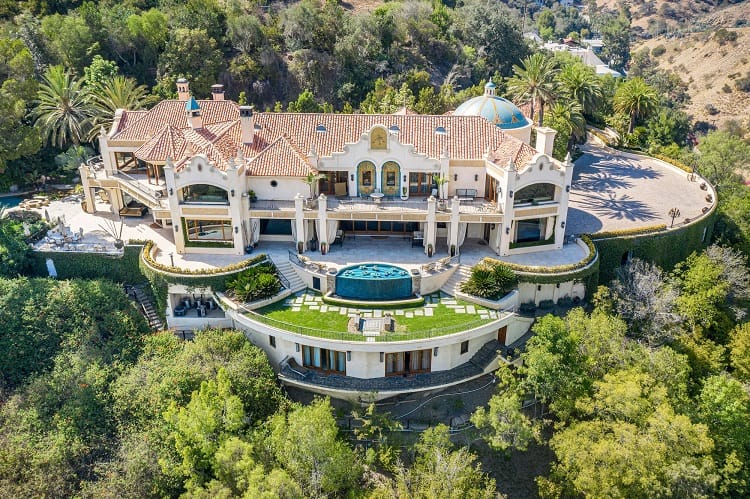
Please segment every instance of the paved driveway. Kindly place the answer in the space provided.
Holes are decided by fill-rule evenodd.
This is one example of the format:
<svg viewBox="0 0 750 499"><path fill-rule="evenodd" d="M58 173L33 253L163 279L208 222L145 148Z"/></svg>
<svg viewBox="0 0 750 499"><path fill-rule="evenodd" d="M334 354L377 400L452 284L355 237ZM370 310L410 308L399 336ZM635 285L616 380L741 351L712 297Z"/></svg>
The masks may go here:
<svg viewBox="0 0 750 499"><path fill-rule="evenodd" d="M680 214L675 220L675 225L682 223L685 218L694 219L702 214L702 208L710 205L706 200L707 192L698 188L701 181L691 182L685 172L673 168L658 160L615 150L589 143L581 147L585 154L576 161L572 185L566 231L570 234L576 234L636 228L671 223L670 208L679 208Z"/></svg>

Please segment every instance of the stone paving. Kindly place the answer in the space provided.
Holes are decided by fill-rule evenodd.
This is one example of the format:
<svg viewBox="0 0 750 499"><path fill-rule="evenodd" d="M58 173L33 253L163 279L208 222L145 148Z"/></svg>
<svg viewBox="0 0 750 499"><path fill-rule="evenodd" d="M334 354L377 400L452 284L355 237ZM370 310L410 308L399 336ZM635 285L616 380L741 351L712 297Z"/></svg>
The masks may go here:
<svg viewBox="0 0 750 499"><path fill-rule="evenodd" d="M700 190L700 181L690 182L687 173L677 169L659 160L616 150L590 143L581 147L585 154L576 161L570 199L566 232L576 234L636 228L662 224L671 225L671 217L668 213L671 208L678 208L681 214L675 221L675 227L686 218L694 219L702 214L702 209L710 205L706 200L707 191Z"/></svg>
<svg viewBox="0 0 750 499"><path fill-rule="evenodd" d="M406 318L412 318L420 316L433 316L435 307L441 304L455 313L473 316L483 320L497 319L499 316L497 311L474 305L458 303L455 298L444 293L440 292L425 296L425 305L421 308L397 309L382 309L347 307L326 305L320 294L304 291L286 299L283 303L285 307L290 307L292 312L315 311L322 313L337 313L341 315L346 315L353 319L358 313L361 318L382 318L386 312Z"/></svg>

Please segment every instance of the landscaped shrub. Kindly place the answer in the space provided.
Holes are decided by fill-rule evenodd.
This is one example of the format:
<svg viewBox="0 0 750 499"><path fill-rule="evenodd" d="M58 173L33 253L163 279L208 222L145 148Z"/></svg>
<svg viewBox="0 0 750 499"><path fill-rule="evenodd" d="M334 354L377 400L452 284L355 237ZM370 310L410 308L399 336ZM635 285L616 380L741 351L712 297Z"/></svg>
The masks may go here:
<svg viewBox="0 0 750 499"><path fill-rule="evenodd" d="M552 309L554 307L554 303L552 299L548 299L546 300L541 300L539 304L539 308L546 310Z"/></svg>
<svg viewBox="0 0 750 499"><path fill-rule="evenodd" d="M237 300L245 302L268 298L277 294L281 289L282 285L276 273L275 267L270 264L262 264L246 270L240 273L232 280L227 283L227 287L234 295Z"/></svg>
<svg viewBox="0 0 750 499"><path fill-rule="evenodd" d="M529 302L521 303L519 307L519 311L522 313L527 314L532 313L536 310L536 306L534 302L532 301L533 302Z"/></svg>
<svg viewBox="0 0 750 499"><path fill-rule="evenodd" d="M461 284L461 291L473 295L493 300L496 300L504 296L515 287L517 280L515 273L506 265L500 262L492 263L483 261L472 268L470 279Z"/></svg>

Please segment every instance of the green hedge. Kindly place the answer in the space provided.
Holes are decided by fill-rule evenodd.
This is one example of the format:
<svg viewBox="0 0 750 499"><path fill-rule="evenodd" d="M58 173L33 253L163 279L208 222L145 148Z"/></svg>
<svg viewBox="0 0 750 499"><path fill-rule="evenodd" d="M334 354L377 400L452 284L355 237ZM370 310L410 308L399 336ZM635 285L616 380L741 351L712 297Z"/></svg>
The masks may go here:
<svg viewBox="0 0 750 499"><path fill-rule="evenodd" d="M616 270L621 266L623 257L627 252L632 251L632 257L641 259L655 264L668 271L677 263L683 260L693 252L703 250L710 242L712 237L715 215L715 211L704 218L688 226L658 233L638 236L599 240L594 242L599 252L600 268L599 283L606 284L616 278ZM703 238L704 228L707 232Z"/></svg>
<svg viewBox="0 0 750 499"><path fill-rule="evenodd" d="M140 257L142 246L129 245L124 248L123 256L119 256L95 253L61 252L34 252L36 262L34 267L36 275L47 276L46 258L50 258L54 262L57 273L59 279L106 279L116 282L134 284L143 283L147 280L139 267Z"/></svg>

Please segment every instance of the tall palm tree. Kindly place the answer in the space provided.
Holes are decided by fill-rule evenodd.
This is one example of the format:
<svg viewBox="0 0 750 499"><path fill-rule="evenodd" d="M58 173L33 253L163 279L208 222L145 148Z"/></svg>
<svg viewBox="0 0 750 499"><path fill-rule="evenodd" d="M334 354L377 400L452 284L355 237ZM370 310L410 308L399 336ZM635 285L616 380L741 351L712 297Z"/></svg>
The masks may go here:
<svg viewBox="0 0 750 499"><path fill-rule="evenodd" d="M138 84L134 79L117 75L100 84L91 87L89 91L91 103L94 111L92 119L92 126L89 139L93 139L101 127L110 128L116 109L137 110L142 109L147 92L146 87Z"/></svg>
<svg viewBox="0 0 750 499"><path fill-rule="evenodd" d="M558 80L564 92L571 98L579 103L583 113L590 116L595 112L603 97L602 85L600 79L592 68L577 61L564 65L558 75Z"/></svg>
<svg viewBox="0 0 750 499"><path fill-rule="evenodd" d="M553 128L555 128L569 137L566 147L566 151L569 150L570 146L574 141L585 137L586 129L585 130L586 122L580 104L574 100L569 99L567 100L560 100L556 102L550 107L549 114L549 122L554 124Z"/></svg>
<svg viewBox="0 0 750 499"><path fill-rule="evenodd" d="M615 93L614 100L614 110L629 116L629 122L628 133L633 133L637 120L643 118L647 117L657 109L659 98L654 88L649 85L640 77L636 77L628 80L619 87Z"/></svg>
<svg viewBox="0 0 750 499"><path fill-rule="evenodd" d="M38 91L34 109L31 114L35 119L35 125L40 128L45 143L62 148L71 143L77 145L85 141L90 127L90 118L93 113L88 94L82 85L82 80L76 78L61 66L51 66L45 73Z"/></svg>
<svg viewBox="0 0 750 499"><path fill-rule="evenodd" d="M539 126L544 123L544 105L554 102L558 94L558 86L556 77L558 70L553 60L540 53L535 53L523 60L523 67L513 66L514 76L507 79L507 89L516 100L528 100L531 104L531 115L532 121L538 104L539 120Z"/></svg>

